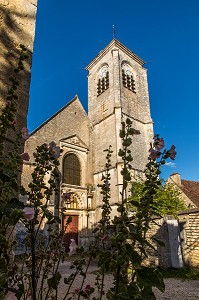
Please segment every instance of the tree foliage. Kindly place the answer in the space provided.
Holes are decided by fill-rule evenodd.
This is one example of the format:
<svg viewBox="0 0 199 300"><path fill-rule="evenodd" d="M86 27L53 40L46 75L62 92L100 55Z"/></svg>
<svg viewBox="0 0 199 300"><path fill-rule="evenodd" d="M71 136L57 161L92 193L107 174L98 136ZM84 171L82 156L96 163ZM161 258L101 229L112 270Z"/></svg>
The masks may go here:
<svg viewBox="0 0 199 300"><path fill-rule="evenodd" d="M154 202L152 208L154 212L154 214L163 215L172 215L176 217L178 212L187 208L187 207L184 202L182 196L182 194L173 184L169 183L163 184L163 180L157 189L154 198ZM135 204L140 202L141 198L145 195L146 192L145 187L145 183L143 182L132 182L131 195L129 199L129 203L128 204L129 210L136 210L136 206Z"/></svg>

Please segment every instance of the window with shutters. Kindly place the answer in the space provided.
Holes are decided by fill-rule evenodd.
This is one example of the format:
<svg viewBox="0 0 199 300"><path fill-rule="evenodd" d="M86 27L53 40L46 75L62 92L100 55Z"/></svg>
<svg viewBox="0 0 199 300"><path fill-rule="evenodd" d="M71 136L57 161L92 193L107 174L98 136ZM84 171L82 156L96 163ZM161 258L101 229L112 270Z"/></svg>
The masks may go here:
<svg viewBox="0 0 199 300"><path fill-rule="evenodd" d="M130 66L126 63L122 65L122 82L124 87L131 91L136 92L135 87L135 82L134 78L133 73Z"/></svg>
<svg viewBox="0 0 199 300"><path fill-rule="evenodd" d="M109 78L108 65L104 65L99 71L98 75L97 92L97 96L100 96L103 92L109 88Z"/></svg>
<svg viewBox="0 0 199 300"><path fill-rule="evenodd" d="M75 154L71 153L69 153L64 157L63 164L63 183L80 186L80 174L81 172L80 167L80 163L78 158Z"/></svg>

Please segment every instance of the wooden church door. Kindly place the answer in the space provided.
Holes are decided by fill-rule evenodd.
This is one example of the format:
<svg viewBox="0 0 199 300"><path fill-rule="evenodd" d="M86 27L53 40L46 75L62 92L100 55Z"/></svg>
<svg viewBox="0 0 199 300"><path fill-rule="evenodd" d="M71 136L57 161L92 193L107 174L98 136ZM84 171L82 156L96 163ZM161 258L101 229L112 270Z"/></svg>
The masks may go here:
<svg viewBox="0 0 199 300"><path fill-rule="evenodd" d="M78 215L70 215L71 218L72 216L72 220L67 227L65 231L64 238L64 243L66 252L69 252L69 246L71 242L71 239L74 239L77 245L78 243ZM63 222L63 223L64 229L66 224L66 223L68 219L69 215L65 215Z"/></svg>

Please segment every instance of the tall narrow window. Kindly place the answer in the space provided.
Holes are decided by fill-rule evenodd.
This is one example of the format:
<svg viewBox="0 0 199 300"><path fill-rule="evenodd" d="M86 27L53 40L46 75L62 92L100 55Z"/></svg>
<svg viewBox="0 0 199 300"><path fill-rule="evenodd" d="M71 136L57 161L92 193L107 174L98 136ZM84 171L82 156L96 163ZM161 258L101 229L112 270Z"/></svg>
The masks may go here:
<svg viewBox="0 0 199 300"><path fill-rule="evenodd" d="M127 64L123 64L122 69L122 78L123 86L128 89L134 92L135 92L135 82L132 71L131 72L131 67Z"/></svg>
<svg viewBox="0 0 199 300"><path fill-rule="evenodd" d="M109 88L109 77L108 66L107 65L103 66L100 70L98 75L97 92L97 96L100 96L103 92Z"/></svg>
<svg viewBox="0 0 199 300"><path fill-rule="evenodd" d="M73 185L80 185L80 163L78 158L75 154L71 153L65 156L63 162L63 183L65 183Z"/></svg>

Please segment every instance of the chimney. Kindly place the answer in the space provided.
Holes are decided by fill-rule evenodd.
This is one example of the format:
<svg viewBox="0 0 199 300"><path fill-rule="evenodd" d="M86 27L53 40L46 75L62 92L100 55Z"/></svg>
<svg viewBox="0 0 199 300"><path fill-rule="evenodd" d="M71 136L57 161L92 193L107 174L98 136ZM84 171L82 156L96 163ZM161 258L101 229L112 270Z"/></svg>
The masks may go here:
<svg viewBox="0 0 199 300"><path fill-rule="evenodd" d="M173 183L177 185L177 186L181 186L182 185L181 182L181 178L179 173L174 173L170 175L168 179L168 183Z"/></svg>

